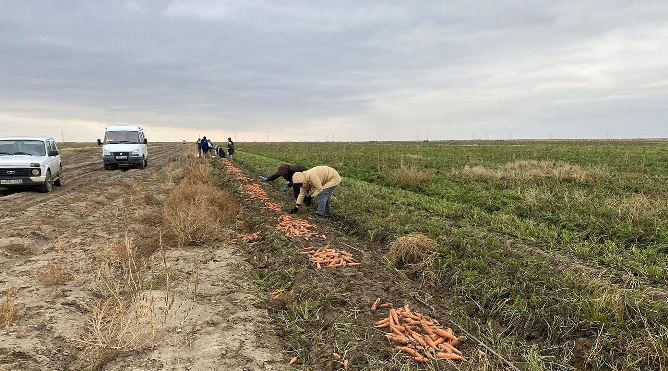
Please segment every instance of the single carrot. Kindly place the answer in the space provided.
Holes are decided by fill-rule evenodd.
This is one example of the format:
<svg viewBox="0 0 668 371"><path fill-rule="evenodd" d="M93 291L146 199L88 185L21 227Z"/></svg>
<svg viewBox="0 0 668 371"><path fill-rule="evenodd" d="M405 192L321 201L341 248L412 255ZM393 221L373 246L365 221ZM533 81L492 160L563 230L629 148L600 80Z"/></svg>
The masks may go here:
<svg viewBox="0 0 668 371"><path fill-rule="evenodd" d="M415 356L414 359L419 363L425 363L429 360L428 359L422 356Z"/></svg>
<svg viewBox="0 0 668 371"><path fill-rule="evenodd" d="M416 357L421 356L419 352L409 347L403 346L405 347L401 347L397 346L395 349L400 352L402 352L409 355L413 357Z"/></svg>
<svg viewBox="0 0 668 371"><path fill-rule="evenodd" d="M451 334L444 330L438 328L434 328L433 331L438 335L448 340L454 340L458 338L452 334Z"/></svg>
<svg viewBox="0 0 668 371"><path fill-rule="evenodd" d="M389 333L385 335L387 339L399 344L404 345L410 343L410 339L407 337L402 335L398 335L393 333Z"/></svg>
<svg viewBox="0 0 668 371"><path fill-rule="evenodd" d="M289 365L295 365L298 361L298 357L295 356L294 358L293 356L289 363Z"/></svg>
<svg viewBox="0 0 668 371"><path fill-rule="evenodd" d="M398 335L405 336L404 332L405 330L400 326L390 324L390 328L392 331Z"/></svg>
<svg viewBox="0 0 668 371"><path fill-rule="evenodd" d="M460 355L463 354L457 348L446 342L441 344L438 346L444 348Z"/></svg>
<svg viewBox="0 0 668 371"><path fill-rule="evenodd" d="M392 316L395 323L398 324L400 323L398 317L398 316L395 309L390 309L390 316Z"/></svg>
<svg viewBox="0 0 668 371"><path fill-rule="evenodd" d="M431 348L436 349L437 347L437 346L431 338L430 336L426 335L423 338L426 344Z"/></svg>
<svg viewBox="0 0 668 371"><path fill-rule="evenodd" d="M344 360L343 367L344 365L344 370L348 370L349 366L349 362L346 358L346 360Z"/></svg>
<svg viewBox="0 0 668 371"><path fill-rule="evenodd" d="M333 354L332 352L332 356L336 359L337 359L337 360L341 358L341 357L338 353L334 352Z"/></svg>
<svg viewBox="0 0 668 371"><path fill-rule="evenodd" d="M443 359L455 361L462 361L466 359L460 355L453 353L448 353L438 352L437 354L436 352L436 357L440 359Z"/></svg>

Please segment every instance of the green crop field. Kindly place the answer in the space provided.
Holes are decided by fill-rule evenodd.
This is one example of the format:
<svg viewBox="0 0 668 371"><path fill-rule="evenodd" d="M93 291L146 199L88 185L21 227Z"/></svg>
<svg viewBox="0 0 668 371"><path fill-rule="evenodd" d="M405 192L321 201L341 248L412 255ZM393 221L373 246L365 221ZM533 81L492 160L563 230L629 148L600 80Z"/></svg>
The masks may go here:
<svg viewBox="0 0 668 371"><path fill-rule="evenodd" d="M270 174L280 162L313 166L323 164L337 168L345 180L336 192L334 203L335 220L366 239L384 243L406 233L422 232L438 240L439 250L430 284L424 288L434 296L447 297L468 328L502 353L535 369L589 368L594 369L660 369L668 366L668 151L668 143L660 141L588 141L566 142L517 141L513 142L351 143L239 143L236 160L240 166L256 174Z"/></svg>

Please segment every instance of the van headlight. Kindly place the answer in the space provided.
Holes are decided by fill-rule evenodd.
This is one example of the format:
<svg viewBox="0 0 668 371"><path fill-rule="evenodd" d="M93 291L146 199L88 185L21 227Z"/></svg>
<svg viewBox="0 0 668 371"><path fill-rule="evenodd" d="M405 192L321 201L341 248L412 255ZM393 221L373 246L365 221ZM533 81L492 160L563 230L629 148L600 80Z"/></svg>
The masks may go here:
<svg viewBox="0 0 668 371"><path fill-rule="evenodd" d="M140 154L138 150L136 150L132 152L131 155L133 157L138 157Z"/></svg>
<svg viewBox="0 0 668 371"><path fill-rule="evenodd" d="M103 152L103 156L111 156L111 152L108 150L104 149Z"/></svg>
<svg viewBox="0 0 668 371"><path fill-rule="evenodd" d="M33 174L31 175L38 176L40 175L40 169L32 169L31 173Z"/></svg>

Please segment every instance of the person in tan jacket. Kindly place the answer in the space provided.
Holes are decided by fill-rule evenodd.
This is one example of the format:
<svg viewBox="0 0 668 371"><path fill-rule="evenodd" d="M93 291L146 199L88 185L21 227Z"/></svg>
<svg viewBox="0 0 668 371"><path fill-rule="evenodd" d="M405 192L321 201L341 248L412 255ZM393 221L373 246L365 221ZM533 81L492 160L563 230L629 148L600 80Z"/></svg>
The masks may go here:
<svg viewBox="0 0 668 371"><path fill-rule="evenodd" d="M327 166L317 166L306 171L294 173L292 178L294 186L300 186L300 192L297 198L296 205L290 212L294 214L298 211L300 206L307 200L307 205L311 198L319 197L316 215L322 217L331 217L331 200L334 189L341 183L342 179L335 169Z"/></svg>

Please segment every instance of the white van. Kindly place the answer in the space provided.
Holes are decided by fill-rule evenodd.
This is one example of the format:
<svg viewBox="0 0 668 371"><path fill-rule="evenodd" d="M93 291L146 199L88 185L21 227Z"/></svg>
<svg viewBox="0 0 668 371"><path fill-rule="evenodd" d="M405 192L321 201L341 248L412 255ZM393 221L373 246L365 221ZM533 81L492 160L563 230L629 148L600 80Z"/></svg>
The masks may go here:
<svg viewBox="0 0 668 371"><path fill-rule="evenodd" d="M147 145L148 141L145 136L144 130L138 126L112 126L105 129L105 136L103 141L98 138L97 143L102 146L104 168L108 169L138 167L142 169L148 166L148 152Z"/></svg>

